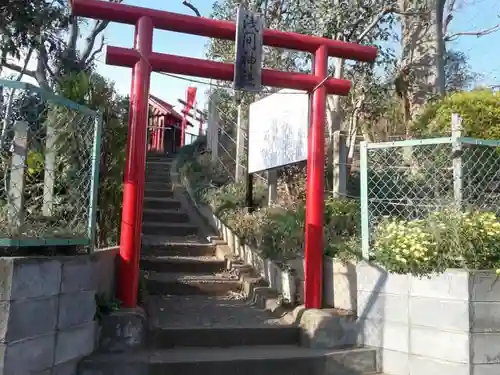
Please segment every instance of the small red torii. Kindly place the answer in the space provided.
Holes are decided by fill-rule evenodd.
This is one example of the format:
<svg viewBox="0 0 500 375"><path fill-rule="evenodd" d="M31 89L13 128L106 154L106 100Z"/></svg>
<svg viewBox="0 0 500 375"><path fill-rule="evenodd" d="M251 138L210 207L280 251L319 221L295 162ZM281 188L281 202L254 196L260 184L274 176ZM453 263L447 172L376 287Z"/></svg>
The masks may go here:
<svg viewBox="0 0 500 375"><path fill-rule="evenodd" d="M132 68L129 125L124 184L120 247L120 265L118 279L118 295L125 307L136 307L137 297L144 187L147 121L150 78L152 71L181 74L221 80L232 81L234 76L234 65L200 59L155 53L151 50L154 28L227 40L235 40L237 26L232 22L198 17L98 0L70 0L73 15L107 21L135 25L134 49L108 46L105 59L108 64ZM263 43L268 46L309 52L314 54L313 75L262 69L262 85L312 91L311 122L308 139L305 240L305 308L321 308L322 290L324 203L324 148L326 105L326 94L348 95L350 87L350 81L328 78L328 57L332 56L372 63L377 55L377 48L295 33L266 29L263 35Z"/></svg>

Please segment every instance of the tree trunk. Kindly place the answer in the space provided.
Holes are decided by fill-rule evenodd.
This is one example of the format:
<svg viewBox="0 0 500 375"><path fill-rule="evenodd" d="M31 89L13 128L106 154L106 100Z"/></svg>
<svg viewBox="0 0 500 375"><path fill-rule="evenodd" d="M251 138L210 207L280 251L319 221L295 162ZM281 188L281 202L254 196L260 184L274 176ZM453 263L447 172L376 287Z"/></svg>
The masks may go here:
<svg viewBox="0 0 500 375"><path fill-rule="evenodd" d="M334 156L333 137L334 131L341 130L344 117L344 113L341 107L341 97L338 95L333 95L328 97L327 103L328 107L327 121L328 125L328 133L327 164L329 166L333 165ZM343 77L344 69L344 59L339 58L335 58L334 73L333 77L336 79L340 79ZM334 181L331 181L333 186Z"/></svg>
<svg viewBox="0 0 500 375"><path fill-rule="evenodd" d="M445 0L399 0L400 11L408 13L418 11L422 14L410 14L401 16L401 70L398 78L403 82L409 104L410 118L414 119L428 98L444 95L445 84L444 79L444 50L443 27L443 16Z"/></svg>

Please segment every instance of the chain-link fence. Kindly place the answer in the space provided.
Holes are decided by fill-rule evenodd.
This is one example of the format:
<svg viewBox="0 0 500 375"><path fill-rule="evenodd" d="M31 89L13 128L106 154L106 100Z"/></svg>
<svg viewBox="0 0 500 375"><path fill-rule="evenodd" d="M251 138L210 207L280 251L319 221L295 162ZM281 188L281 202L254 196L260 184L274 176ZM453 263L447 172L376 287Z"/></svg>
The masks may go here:
<svg viewBox="0 0 500 375"><path fill-rule="evenodd" d="M500 141L459 138L439 138L379 143L361 143L360 152L361 192L363 253L367 257L375 228L381 220L388 217L406 220L424 219L431 213L451 208L461 211L484 210L500 213Z"/></svg>
<svg viewBox="0 0 500 375"><path fill-rule="evenodd" d="M248 132L246 120L241 120L240 141L238 144L238 113L228 109L224 110L219 104L217 97L210 96L207 104L213 108L213 121L217 122L216 151L216 168L220 169L227 176L228 180L235 181L238 174L241 178L245 175L247 166ZM261 173L253 174L255 181L267 183L266 173ZM240 152L237 151L240 146Z"/></svg>
<svg viewBox="0 0 500 375"><path fill-rule="evenodd" d="M85 107L26 83L0 80L0 85L2 93L0 107L2 126L0 154L0 246L80 245L93 247L94 243L97 192L99 176L99 169L101 118L97 113Z"/></svg>

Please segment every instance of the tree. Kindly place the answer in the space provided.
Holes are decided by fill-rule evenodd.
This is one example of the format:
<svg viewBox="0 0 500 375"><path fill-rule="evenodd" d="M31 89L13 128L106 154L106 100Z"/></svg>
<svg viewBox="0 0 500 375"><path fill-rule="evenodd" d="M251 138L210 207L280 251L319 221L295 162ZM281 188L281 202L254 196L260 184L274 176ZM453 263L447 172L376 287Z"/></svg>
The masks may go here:
<svg viewBox="0 0 500 375"><path fill-rule="evenodd" d="M445 54L444 65L444 70L446 86L445 87L447 93L449 93L471 89L474 83L480 79L481 75L472 71L470 66L468 63L468 58L466 54L459 51L447 50Z"/></svg>
<svg viewBox="0 0 500 375"><path fill-rule="evenodd" d="M97 40L109 23L105 21L95 21L90 29L89 33L84 37L85 45L82 50L78 50L78 42L81 37L82 26L86 25L86 21L73 16L70 11L69 0L34 0L30 1L18 0L12 0L1 8L0 33L2 37L0 44L1 53L0 68L7 68L35 79L39 86L50 91L60 79L66 75L88 69L94 62L96 55L101 52L104 44L104 38L101 38L101 43L97 46ZM27 69L27 60L31 58L35 59L35 69ZM123 0L108 0L112 2L120 2Z"/></svg>
<svg viewBox="0 0 500 375"><path fill-rule="evenodd" d="M393 0L366 0L361 2L321 0L312 1L308 0L277 0L259 1L246 1L245 5L254 7L264 14L267 26L274 29L315 35L342 40L377 45L381 51L377 64L382 65L394 59L393 52L382 44L393 37L392 26L394 22L394 12L397 10L392 7ZM285 71L295 71L310 72L311 55L277 49L266 49L264 51L264 66ZM331 163L333 131L340 128L343 118L339 97L328 97L329 114L328 119L329 143L328 156ZM234 60L234 43L214 40L209 44L208 58L228 62ZM343 59L337 59L335 66L330 69L336 78L341 78L345 69L353 72L359 78L365 75L372 75L374 67L367 64L346 64ZM237 0L219 0L214 5L212 17L220 19L234 20ZM352 140L356 136L355 131Z"/></svg>
<svg viewBox="0 0 500 375"><path fill-rule="evenodd" d="M447 88L454 88L446 82L447 77L446 64L450 67L451 63L450 59L454 54L446 54L446 42L451 41L463 36L484 36L500 30L500 24L488 27L482 30L451 33L449 29L454 13L459 5L458 0L398 0L399 8L403 13L400 18L401 34L401 55L398 72L396 76L396 88L401 97L408 122L414 119L429 98L441 97L445 95ZM413 16L406 16L405 12L413 13ZM455 59L460 57L455 54Z"/></svg>
<svg viewBox="0 0 500 375"><path fill-rule="evenodd" d="M57 91L72 101L98 111L102 114L103 121L102 126L101 153L99 192L97 204L99 208L97 223L97 246L102 247L114 245L118 242L121 216L122 188L127 136L127 129L129 105L129 98L121 96L115 91L113 83L96 73L79 72L81 73L67 75L59 81Z"/></svg>

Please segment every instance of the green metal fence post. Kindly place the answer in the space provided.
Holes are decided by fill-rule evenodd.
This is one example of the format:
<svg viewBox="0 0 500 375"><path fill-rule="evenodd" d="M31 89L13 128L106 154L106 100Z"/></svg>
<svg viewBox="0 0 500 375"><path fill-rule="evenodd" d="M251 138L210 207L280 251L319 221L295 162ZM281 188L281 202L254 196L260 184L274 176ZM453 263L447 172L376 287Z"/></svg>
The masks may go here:
<svg viewBox="0 0 500 375"><path fill-rule="evenodd" d="M462 153L462 143L460 142L460 138L462 135L462 120L457 113L452 113L451 121L453 156L453 168L454 190L454 201L456 208L460 210L462 206L463 196L463 176Z"/></svg>
<svg viewBox="0 0 500 375"><path fill-rule="evenodd" d="M368 206L368 154L367 142L364 141L360 143L360 194L361 212L361 216L362 252L362 256L364 260L369 260L369 220L368 213L369 215Z"/></svg>
<svg viewBox="0 0 500 375"><path fill-rule="evenodd" d="M90 242L89 252L93 254L96 240L96 225L98 202L99 174L100 164L102 124L103 120L100 113L95 117L94 124L94 141L92 155L92 166L91 185L89 197L90 199L89 205L88 228L88 235Z"/></svg>

